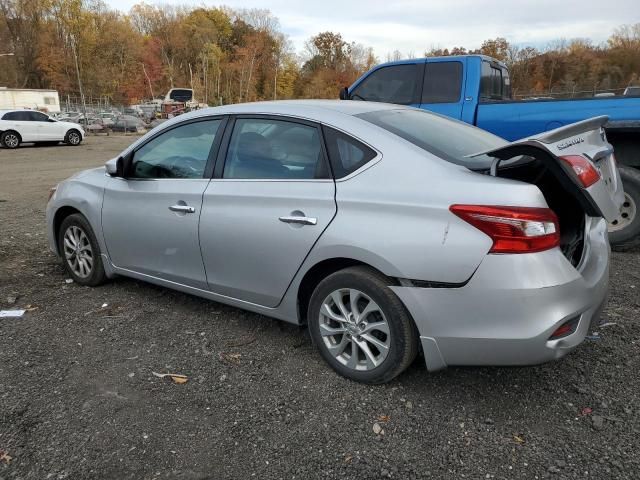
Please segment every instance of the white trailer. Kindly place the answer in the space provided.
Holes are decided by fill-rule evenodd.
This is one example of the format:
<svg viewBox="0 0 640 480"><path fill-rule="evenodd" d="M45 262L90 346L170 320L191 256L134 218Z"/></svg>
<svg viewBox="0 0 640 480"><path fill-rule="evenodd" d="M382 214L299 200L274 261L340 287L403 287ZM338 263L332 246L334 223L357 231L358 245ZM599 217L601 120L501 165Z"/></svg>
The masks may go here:
<svg viewBox="0 0 640 480"><path fill-rule="evenodd" d="M60 112L60 106L59 95L56 90L32 89L16 89L0 87L0 110L25 108L45 111L49 113L56 113Z"/></svg>

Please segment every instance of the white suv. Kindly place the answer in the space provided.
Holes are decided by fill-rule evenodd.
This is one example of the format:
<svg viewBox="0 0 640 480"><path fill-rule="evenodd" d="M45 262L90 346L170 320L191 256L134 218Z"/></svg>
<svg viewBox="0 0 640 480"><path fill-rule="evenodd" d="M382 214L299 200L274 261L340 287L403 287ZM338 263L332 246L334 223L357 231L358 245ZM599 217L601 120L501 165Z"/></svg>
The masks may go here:
<svg viewBox="0 0 640 480"><path fill-rule="evenodd" d="M22 143L33 143L38 142L54 144L61 142L75 146L80 144L84 138L85 132L80 125L69 122L58 121L41 112L30 110L2 110L0 114L0 144L7 148L16 148Z"/></svg>

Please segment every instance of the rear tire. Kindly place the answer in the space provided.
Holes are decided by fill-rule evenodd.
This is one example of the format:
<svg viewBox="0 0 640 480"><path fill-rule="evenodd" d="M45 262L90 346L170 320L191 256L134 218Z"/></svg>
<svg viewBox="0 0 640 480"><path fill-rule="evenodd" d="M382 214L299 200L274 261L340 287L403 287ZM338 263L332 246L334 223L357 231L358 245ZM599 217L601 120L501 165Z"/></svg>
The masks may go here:
<svg viewBox="0 0 640 480"><path fill-rule="evenodd" d="M21 136L17 132L9 130L2 133L0 137L0 142L5 148L12 149L18 148L18 147L22 141Z"/></svg>
<svg viewBox="0 0 640 480"><path fill-rule="evenodd" d="M615 222L625 222L621 225L620 223L613 223L609 225L609 238L613 249L617 251L625 251L640 246L640 171L632 167L619 167L619 170L625 194L625 202L622 208L622 218Z"/></svg>
<svg viewBox="0 0 640 480"><path fill-rule="evenodd" d="M64 142L69 145L74 146L79 146L82 141L82 137L79 131L75 129L71 129L73 130L69 130L65 136Z"/></svg>
<svg viewBox="0 0 640 480"><path fill-rule="evenodd" d="M340 375L362 383L375 384L388 382L404 371L414 360L418 351L418 333L414 323L404 305L388 286L391 282L382 274L370 268L359 266L345 269L332 274L320 282L311 297L307 316L310 335L325 361Z"/></svg>
<svg viewBox="0 0 640 480"><path fill-rule="evenodd" d="M64 267L66 271L77 284L88 286L96 286L102 284L107 278L103 266L100 248L90 224L82 214L71 214L62 221L58 234L58 249L63 261Z"/></svg>

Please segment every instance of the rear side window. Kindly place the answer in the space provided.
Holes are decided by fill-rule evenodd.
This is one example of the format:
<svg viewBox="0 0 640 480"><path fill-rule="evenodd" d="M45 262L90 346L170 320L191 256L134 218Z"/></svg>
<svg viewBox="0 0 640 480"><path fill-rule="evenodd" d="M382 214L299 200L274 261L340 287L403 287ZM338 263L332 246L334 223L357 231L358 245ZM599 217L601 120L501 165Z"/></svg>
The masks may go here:
<svg viewBox="0 0 640 480"><path fill-rule="evenodd" d="M422 100L422 104L435 103L455 103L460 100L462 81L462 63L457 61L450 61L446 62L435 62L426 64L423 87Z"/></svg>
<svg viewBox="0 0 640 480"><path fill-rule="evenodd" d="M481 75L480 96L482 100L507 100L511 99L511 88L508 70L500 67L484 60L482 63Z"/></svg>
<svg viewBox="0 0 640 480"><path fill-rule="evenodd" d="M418 65L414 64L400 64L381 68L368 75L350 94L351 99L356 100L360 100L401 104L407 104L414 103L416 95L416 86L418 74Z"/></svg>
<svg viewBox="0 0 640 480"><path fill-rule="evenodd" d="M340 179L352 173L376 157L377 153L372 149L361 142L343 133L329 127L323 127L324 134L335 178Z"/></svg>
<svg viewBox="0 0 640 480"><path fill-rule="evenodd" d="M320 131L317 127L292 121L279 120L268 118L241 118L236 120L227 153L223 174L224 179L275 179L292 180L329 178L328 171L321 144Z"/></svg>
<svg viewBox="0 0 640 480"><path fill-rule="evenodd" d="M17 111L13 112L9 112L7 113L3 116L3 120L24 121L29 121L30 117L29 112L25 111Z"/></svg>

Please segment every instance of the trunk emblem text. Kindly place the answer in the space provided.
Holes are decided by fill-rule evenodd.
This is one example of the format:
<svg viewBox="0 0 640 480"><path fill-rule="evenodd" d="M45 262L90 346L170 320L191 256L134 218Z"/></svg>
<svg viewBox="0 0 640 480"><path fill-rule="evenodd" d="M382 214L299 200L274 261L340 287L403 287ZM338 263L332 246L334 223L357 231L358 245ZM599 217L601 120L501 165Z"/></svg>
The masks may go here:
<svg viewBox="0 0 640 480"><path fill-rule="evenodd" d="M561 143L558 144L557 147L559 150L563 150L570 147L584 142L584 139L580 137Z"/></svg>

